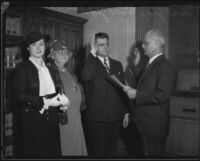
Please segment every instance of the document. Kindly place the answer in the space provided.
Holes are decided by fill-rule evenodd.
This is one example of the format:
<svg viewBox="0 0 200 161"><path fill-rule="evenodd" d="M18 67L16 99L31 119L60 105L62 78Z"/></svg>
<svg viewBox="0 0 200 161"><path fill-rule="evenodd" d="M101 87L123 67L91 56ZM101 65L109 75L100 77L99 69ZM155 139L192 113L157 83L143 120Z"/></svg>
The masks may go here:
<svg viewBox="0 0 200 161"><path fill-rule="evenodd" d="M108 75L107 78L116 85L122 88L123 89L124 89L126 85L125 85L114 75Z"/></svg>

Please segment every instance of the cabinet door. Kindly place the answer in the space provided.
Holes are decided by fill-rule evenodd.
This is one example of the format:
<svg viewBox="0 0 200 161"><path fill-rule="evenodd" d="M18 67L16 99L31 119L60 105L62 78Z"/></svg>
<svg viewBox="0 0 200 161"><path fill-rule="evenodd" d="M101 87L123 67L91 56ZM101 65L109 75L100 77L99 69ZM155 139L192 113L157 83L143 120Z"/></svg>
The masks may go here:
<svg viewBox="0 0 200 161"><path fill-rule="evenodd" d="M75 52L77 52L80 48L82 45L82 30L78 29L79 28L74 28L74 29L71 27L65 26L61 26L60 36L61 40L64 40L65 41L67 45L69 50Z"/></svg>
<svg viewBox="0 0 200 161"><path fill-rule="evenodd" d="M72 56L68 64L67 68L72 72L74 72L75 69L79 63L78 54L80 51L82 47L82 40L83 42L82 33L82 29L77 28L73 28L69 26L66 26L62 25L60 29L61 30L60 33L60 39L65 41L67 45L68 49L68 50L72 52Z"/></svg>
<svg viewBox="0 0 200 161"><path fill-rule="evenodd" d="M57 36L55 30L56 30L56 26L54 22L48 21L42 19L38 19L37 17L37 19L34 17L30 17L25 27L26 27L25 30L25 31L29 31L27 32L34 30L39 31L44 34L48 34L50 36L51 40L54 40Z"/></svg>
<svg viewBox="0 0 200 161"><path fill-rule="evenodd" d="M55 27L54 23L48 22L43 21L43 22L40 23L40 32L44 34L48 34L49 35L51 40L54 40L55 38L55 29L54 25Z"/></svg>

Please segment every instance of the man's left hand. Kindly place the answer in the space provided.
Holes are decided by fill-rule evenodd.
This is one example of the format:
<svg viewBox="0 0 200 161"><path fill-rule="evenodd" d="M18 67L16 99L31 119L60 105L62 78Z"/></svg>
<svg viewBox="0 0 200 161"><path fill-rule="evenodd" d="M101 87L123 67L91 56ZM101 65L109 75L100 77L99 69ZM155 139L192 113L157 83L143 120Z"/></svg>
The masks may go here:
<svg viewBox="0 0 200 161"><path fill-rule="evenodd" d="M126 128L128 126L129 122L129 113L128 113L124 115L123 126L123 128Z"/></svg>

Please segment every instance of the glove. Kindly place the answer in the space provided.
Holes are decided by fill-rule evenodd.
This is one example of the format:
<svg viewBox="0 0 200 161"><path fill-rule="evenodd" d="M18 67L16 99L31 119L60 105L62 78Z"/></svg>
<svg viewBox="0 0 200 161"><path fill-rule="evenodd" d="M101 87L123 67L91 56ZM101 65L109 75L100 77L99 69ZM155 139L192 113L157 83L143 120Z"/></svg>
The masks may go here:
<svg viewBox="0 0 200 161"><path fill-rule="evenodd" d="M51 106L55 107L60 105L61 104L59 100L59 98L60 94L57 94L57 95L50 99L43 98L45 106L47 107Z"/></svg>
<svg viewBox="0 0 200 161"><path fill-rule="evenodd" d="M90 43L91 47L90 53L94 56L96 57L97 48L95 46L95 35L93 35L91 41L91 45Z"/></svg>
<svg viewBox="0 0 200 161"><path fill-rule="evenodd" d="M58 96L59 101L60 99L60 104L64 106L69 106L70 102L68 98L67 98L65 94L62 94Z"/></svg>
<svg viewBox="0 0 200 161"><path fill-rule="evenodd" d="M61 106L60 109L61 110L64 112L66 112L69 106Z"/></svg>
<svg viewBox="0 0 200 161"><path fill-rule="evenodd" d="M43 108L39 111L42 115L44 112L44 111L49 109L49 106L59 106L60 104L60 100L59 102L58 98L60 94L57 94L57 95L50 99L48 99L44 97L43 98L44 105Z"/></svg>

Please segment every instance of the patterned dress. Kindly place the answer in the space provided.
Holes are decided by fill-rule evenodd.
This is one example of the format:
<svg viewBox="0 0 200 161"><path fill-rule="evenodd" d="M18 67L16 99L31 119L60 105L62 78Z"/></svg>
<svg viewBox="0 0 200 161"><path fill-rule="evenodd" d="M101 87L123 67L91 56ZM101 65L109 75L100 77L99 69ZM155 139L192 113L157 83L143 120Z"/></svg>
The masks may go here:
<svg viewBox="0 0 200 161"><path fill-rule="evenodd" d="M59 71L60 76L63 83L64 88L66 96L68 97L70 101L70 105L67 110L68 118L68 123L64 125L60 125L61 146L62 156L85 156L87 155L87 151L85 141L81 120L80 106L81 102L81 92L79 87L77 83L71 74L66 70L67 71Z"/></svg>

